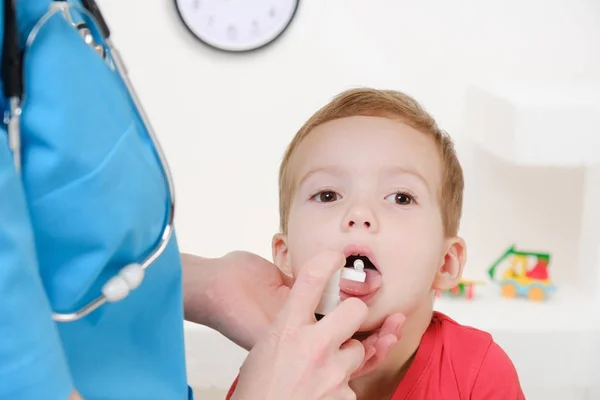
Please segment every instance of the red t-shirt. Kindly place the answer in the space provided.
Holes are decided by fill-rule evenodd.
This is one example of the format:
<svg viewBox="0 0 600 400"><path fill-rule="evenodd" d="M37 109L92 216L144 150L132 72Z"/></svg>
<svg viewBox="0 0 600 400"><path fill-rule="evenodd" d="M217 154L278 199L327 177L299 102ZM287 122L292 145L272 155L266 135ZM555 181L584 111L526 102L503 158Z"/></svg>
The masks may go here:
<svg viewBox="0 0 600 400"><path fill-rule="evenodd" d="M431 324L424 334L412 363L390 400L525 400L516 370L512 362L499 345L494 342L490 334L473 328L461 325L439 312L434 312ZM226 399L230 399L237 383L237 378L228 393Z"/></svg>

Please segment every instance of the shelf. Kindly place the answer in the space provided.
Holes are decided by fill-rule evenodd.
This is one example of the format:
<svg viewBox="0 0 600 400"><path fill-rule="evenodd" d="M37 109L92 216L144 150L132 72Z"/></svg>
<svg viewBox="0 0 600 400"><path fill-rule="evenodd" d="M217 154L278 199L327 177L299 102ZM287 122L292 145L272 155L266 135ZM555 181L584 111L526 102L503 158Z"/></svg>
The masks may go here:
<svg viewBox="0 0 600 400"><path fill-rule="evenodd" d="M600 314L593 298L583 295L574 287L558 287L557 291L546 301L537 303L524 298L507 299L500 296L500 288L494 283L489 283L475 288L476 297L472 300L444 295L436 299L435 309L446 314L457 322L491 332L522 331L600 331Z"/></svg>
<svg viewBox="0 0 600 400"><path fill-rule="evenodd" d="M472 85L467 88L464 121L466 134L485 150L506 161L517 165L532 166L548 166L581 167L600 163L600 134L600 82L595 82L579 85L561 85L557 83L537 86L511 83L500 83L484 85Z"/></svg>
<svg viewBox="0 0 600 400"><path fill-rule="evenodd" d="M493 282L475 288L475 298L470 300L445 294L435 300L435 309L446 314L453 319L462 324L472 326L482 330L493 331L506 330L510 331L555 330L561 331L578 330L600 330L600 306L594 303L594 298L584 295L574 287L559 287L555 293L546 301L537 303L524 298L507 299L500 296L500 288ZM204 326L185 322L185 332L190 338L207 337L217 338L221 335L217 332ZM236 348L235 344L225 345L227 347Z"/></svg>

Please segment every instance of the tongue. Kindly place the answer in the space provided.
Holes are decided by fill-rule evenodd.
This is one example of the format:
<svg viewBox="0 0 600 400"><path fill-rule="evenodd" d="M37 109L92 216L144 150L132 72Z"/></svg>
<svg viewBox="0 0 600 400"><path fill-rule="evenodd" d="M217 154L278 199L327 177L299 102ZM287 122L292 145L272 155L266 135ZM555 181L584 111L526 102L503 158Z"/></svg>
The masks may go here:
<svg viewBox="0 0 600 400"><path fill-rule="evenodd" d="M345 293L350 295L359 296L363 296L373 292L381 287L382 283L382 279L381 275L377 270L369 269L365 269L366 277L365 282L358 282L346 279L340 279L340 290Z"/></svg>

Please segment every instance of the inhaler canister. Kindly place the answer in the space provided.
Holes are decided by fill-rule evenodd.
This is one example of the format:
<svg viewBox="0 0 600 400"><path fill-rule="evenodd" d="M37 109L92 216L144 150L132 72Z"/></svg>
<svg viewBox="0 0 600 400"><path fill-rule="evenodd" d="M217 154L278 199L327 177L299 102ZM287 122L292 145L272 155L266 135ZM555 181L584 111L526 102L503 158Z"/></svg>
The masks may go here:
<svg viewBox="0 0 600 400"><path fill-rule="evenodd" d="M316 309L315 313L318 320L322 317L332 311L336 308L340 301L339 292L340 291L339 284L342 272L340 268L333 275L330 279L324 291L320 301Z"/></svg>
<svg viewBox="0 0 600 400"><path fill-rule="evenodd" d="M364 271L364 264L361 260L356 260L361 262L355 262L354 268L343 268L337 271L331 278L328 283L322 296L319 304L315 312L317 319L319 319L336 308L340 301L339 293L340 289L339 287L340 279L346 279L358 282L365 282L366 278L366 274Z"/></svg>

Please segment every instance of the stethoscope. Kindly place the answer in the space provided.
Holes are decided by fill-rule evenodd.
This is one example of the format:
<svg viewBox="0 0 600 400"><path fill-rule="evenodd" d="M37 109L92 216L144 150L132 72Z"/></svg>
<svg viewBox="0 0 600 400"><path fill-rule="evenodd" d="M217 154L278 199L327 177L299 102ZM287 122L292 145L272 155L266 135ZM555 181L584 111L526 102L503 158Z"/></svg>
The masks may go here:
<svg viewBox="0 0 600 400"><path fill-rule="evenodd" d="M107 302L116 302L122 300L142 283L147 268L162 255L170 240L173 230L175 204L173 179L166 159L150 122L140 103L123 63L110 39L110 31L95 1L91 0L81 0L82 6L71 5L68 1L53 0L50 4L49 9L33 28L27 38L26 48L30 47L44 24L55 15L62 15L80 34L83 40L96 51L119 76L125 85L138 114L149 134L159 158L164 176L169 192L169 214L161 235L161 239L149 256L139 263L135 262L127 265L103 285L101 295L78 310L70 313L52 313L53 320L59 322L70 322L78 320L88 315ZM23 90L22 53L20 49L17 24L15 0L4 0L5 23L1 73L4 85L5 96L8 100L8 108L4 119L8 134L8 143L12 153L16 171L19 175L21 171L20 121ZM99 30L102 37L98 40L86 24L74 22L72 11L88 17Z"/></svg>

